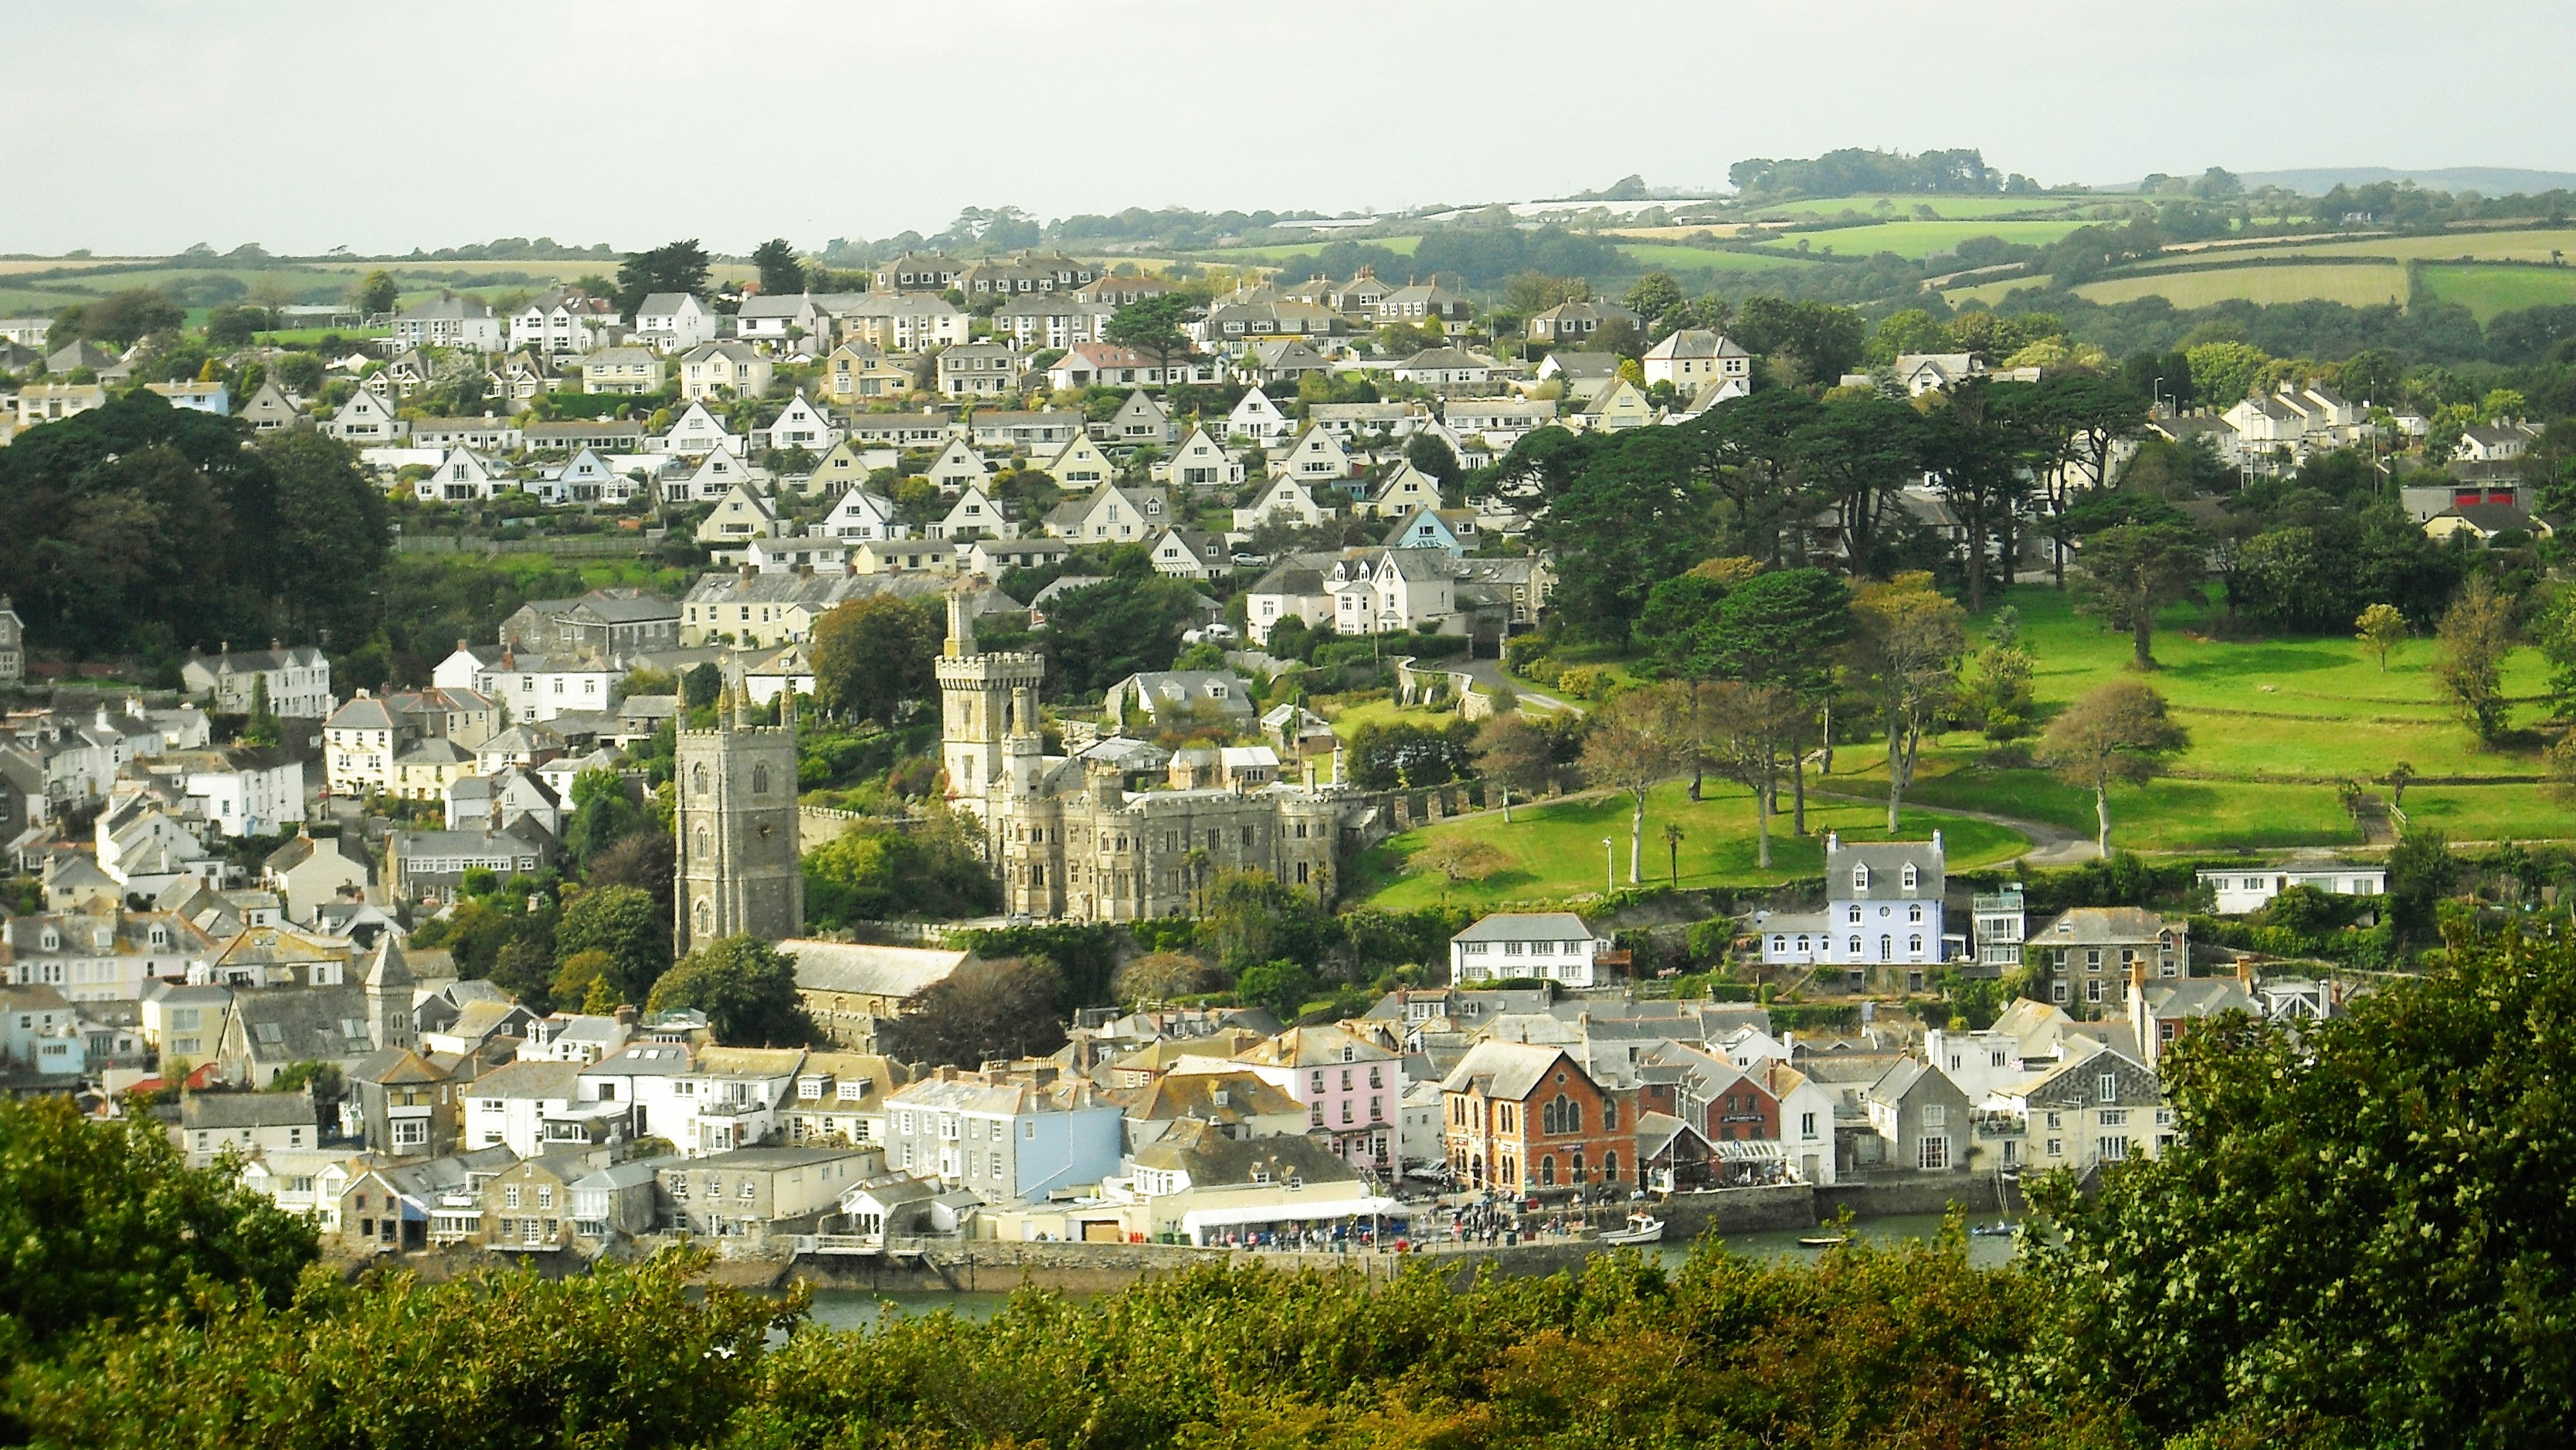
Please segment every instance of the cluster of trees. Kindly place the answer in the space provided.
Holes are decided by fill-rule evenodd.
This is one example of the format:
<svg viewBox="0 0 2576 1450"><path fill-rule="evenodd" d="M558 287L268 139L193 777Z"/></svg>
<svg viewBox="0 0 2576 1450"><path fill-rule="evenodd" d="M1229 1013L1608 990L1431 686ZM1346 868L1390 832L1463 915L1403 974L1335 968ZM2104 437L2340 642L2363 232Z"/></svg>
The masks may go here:
<svg viewBox="0 0 2576 1450"><path fill-rule="evenodd" d="M87 657L133 653L159 659L231 642L362 640L377 624L373 593L390 554L385 500L344 444L295 430L252 441L245 424L171 405L138 389L69 420L25 431L0 456L0 585L26 624L31 646Z"/></svg>
<svg viewBox="0 0 2576 1450"><path fill-rule="evenodd" d="M1473 488L1535 484L1547 503L1535 539L1556 554L1562 583L1553 598L1558 627L1584 639L1622 641L1634 628L1654 587L1711 557L1744 556L1774 567L1830 557L1858 572L1883 578L1907 566L1952 570L1953 542L1931 535L1899 499L1928 469L1969 535L1963 581L1974 612L2001 561L2015 557L2022 509L2037 488L2065 491L2068 478L2103 480L2113 443L2140 430L2146 402L2109 379L2071 372L2036 383L1971 382L1909 403L1870 390L1767 388L1679 426L1608 434L1540 430L1528 435Z"/></svg>
<svg viewBox="0 0 2576 1450"><path fill-rule="evenodd" d="M279 1446L431 1439L477 1446L563 1441L631 1446L1357 1444L1389 1447L1762 1444L2120 1450L2143 1446L2541 1445L2576 1434L2576 1403L2557 1326L2576 1306L2560 1246L2576 1227L2576 1162L2552 1136L2576 1047L2544 1025L2576 1014L2576 947L2511 937L2461 937L2434 970L2353 1000L2348 1016L2287 1032L2232 1018L2188 1035L2163 1060L2176 1137L2162 1155L2110 1165L2088 1193L2062 1172L2028 1179L2037 1212L2010 1267L1973 1269L1956 1221L1930 1244L1877 1249L1856 1238L1812 1265L1739 1257L1705 1241L1676 1269L1617 1254L1549 1279L1481 1277L1460 1288L1429 1263L1382 1284L1213 1262L1087 1302L1024 1291L990 1320L892 1315L867 1331L829 1332L806 1322L806 1300L700 1286L706 1257L682 1252L560 1279L492 1269L434 1283L391 1269L348 1281L316 1267L314 1231L212 1170L191 1170L152 1120L89 1121L60 1098L0 1103L0 1335L13 1365L0 1406L13 1438L40 1445Z"/></svg>
<svg viewBox="0 0 2576 1450"><path fill-rule="evenodd" d="M1733 163L1728 180L1746 205L1810 198L1828 198L1881 193L1941 195L1984 195L2037 192L2041 187L2025 175L2002 172L1986 164L1979 149L1936 150L1913 154L1847 147L1810 159L1750 158Z"/></svg>

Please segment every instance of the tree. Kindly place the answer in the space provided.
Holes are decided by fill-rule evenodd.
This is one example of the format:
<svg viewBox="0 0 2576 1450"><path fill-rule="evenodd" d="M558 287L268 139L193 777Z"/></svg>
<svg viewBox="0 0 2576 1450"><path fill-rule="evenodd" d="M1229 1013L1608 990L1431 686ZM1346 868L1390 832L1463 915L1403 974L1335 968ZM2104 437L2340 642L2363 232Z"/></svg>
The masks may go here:
<svg viewBox="0 0 2576 1450"><path fill-rule="evenodd" d="M770 297L804 293L808 287L808 274L792 243L782 238L774 238L761 244L752 251L751 258L757 271L759 292Z"/></svg>
<svg viewBox="0 0 2576 1450"><path fill-rule="evenodd" d="M387 271L374 269L350 288L350 303L364 319L393 313L399 301L399 286Z"/></svg>
<svg viewBox="0 0 2576 1450"><path fill-rule="evenodd" d="M1784 758L1792 751L1805 715L1805 708L1788 689L1728 681L1715 687L1706 706L1704 733L1709 761L1719 775L1747 786L1753 797L1757 826L1757 866L1767 871L1772 866L1770 820L1776 809L1777 788Z"/></svg>
<svg viewBox="0 0 2576 1450"><path fill-rule="evenodd" d="M2501 667L2513 641L2510 601L2497 592L2485 575L2473 575L2439 623L2433 672L2436 682L2483 743L2493 744L2502 738L2509 722L2510 703L2502 688Z"/></svg>
<svg viewBox="0 0 2576 1450"><path fill-rule="evenodd" d="M1892 836L1898 829L1902 796L1911 785L1924 730L1957 695L1961 657L1965 649L1964 611L1934 589L1928 573L1908 573L1885 585L1863 585L1851 606L1856 625L1851 652L1858 681L1879 703L1886 733L1889 777L1888 828Z"/></svg>
<svg viewBox="0 0 2576 1450"><path fill-rule="evenodd" d="M1455 453L1445 440L1433 432L1416 432L1404 445L1404 460L1418 471L1436 481L1444 500L1453 498L1464 471Z"/></svg>
<svg viewBox="0 0 2576 1450"><path fill-rule="evenodd" d="M934 662L945 636L944 602L937 597L907 598L888 592L866 595L835 606L815 624L811 649L818 705L845 717L892 724L902 703L932 698L936 687Z"/></svg>
<svg viewBox="0 0 2576 1450"><path fill-rule="evenodd" d="M1172 357L1188 355L1189 343L1183 328L1194 310L1194 303L1186 293L1168 292L1149 295L1116 308L1102 330L1103 341L1153 357L1158 368L1168 369Z"/></svg>
<svg viewBox="0 0 2576 1450"><path fill-rule="evenodd" d="M2169 719L2163 696L2140 681L2116 680L2090 690L2067 707L2047 728L2037 753L2039 762L2056 768L2064 781L2094 791L2097 811L2097 846L2103 858L2108 859L2111 822L2107 789L2112 782L2139 782L2155 774L2164 758L2185 748L2189 740L2183 727Z"/></svg>
<svg viewBox="0 0 2576 1450"><path fill-rule="evenodd" d="M1668 849L1668 864L1671 886L1678 888L1678 850L1686 834L1685 830L1678 822L1668 822L1663 826L1662 835Z"/></svg>
<svg viewBox="0 0 2576 1450"><path fill-rule="evenodd" d="M1932 446L1931 428L1911 405L1874 395L1829 398L1792 440L1800 476L1836 514L1845 559L1856 572L1871 568L1882 516L1904 485L1923 472Z"/></svg>
<svg viewBox="0 0 2576 1450"><path fill-rule="evenodd" d="M2529 1124L2555 1121L2576 1050L2554 1025L2576 1009L2576 951L2567 942L2510 934L2458 944L2446 969L2391 978L2332 1019L2280 1027L2240 1018L2196 1025L2159 1068L2175 1119L2165 1151L2112 1167L2089 1192L2058 1174L2032 1194L2046 1225L2024 1239L2027 1271L2065 1315L2035 1361L2056 1393L2105 1395L2138 1419L2138 1443L2497 1446L2558 1443L2576 1412L2559 1336L2537 1330L2569 1313L2572 1287L2559 1247L2576 1228L2576 1158L2528 1144Z"/></svg>
<svg viewBox="0 0 2576 1450"><path fill-rule="evenodd" d="M1793 833L1805 835L1803 766L1805 727L1831 683L1833 654L1851 633L1850 590L1841 580L1821 569L1773 570L1740 583L1722 602L1713 649L1727 678L1779 688L1806 709L1790 742Z"/></svg>
<svg viewBox="0 0 2576 1450"><path fill-rule="evenodd" d="M1122 1002L1138 1004L1190 995L1200 990L1207 974L1206 964L1195 957L1183 952L1159 951L1140 956L1120 967L1113 978L1113 990Z"/></svg>
<svg viewBox="0 0 2576 1450"><path fill-rule="evenodd" d="M627 319L632 322L644 297L657 293L684 293L703 296L712 270L710 259L696 239L669 242L658 248L627 255L619 268L617 305Z"/></svg>
<svg viewBox="0 0 2576 1450"><path fill-rule="evenodd" d="M646 1005L655 1013L693 1009L706 1013L711 1034L720 1044L738 1046L803 1046L820 1035L797 994L794 959L756 937L745 934L726 937L696 949L665 972L653 986Z"/></svg>
<svg viewBox="0 0 2576 1450"><path fill-rule="evenodd" d="M575 956L597 953L606 958L602 972L622 1003L647 1002L657 981L672 964L671 913L646 889L625 885L596 885L569 895L555 927L554 941L559 963L558 980ZM555 992L559 1000L579 1000L559 986ZM577 989L587 989L588 979L584 977Z"/></svg>
<svg viewBox="0 0 2576 1450"><path fill-rule="evenodd" d="M1186 581L1155 575L1149 569L1141 576L1118 576L1057 596L1049 606L1042 646L1049 660L1048 680L1059 698L1098 698L1110 685L1140 671L1165 669L1181 650L1181 634L1195 622L1202 597Z"/></svg>
<svg viewBox="0 0 2576 1450"><path fill-rule="evenodd" d="M1302 1014L1305 1005L1321 988L1312 970L1294 961L1279 959L1252 966L1239 974L1235 989L1237 998L1243 1005L1266 1009L1283 1024L1294 1024Z"/></svg>
<svg viewBox="0 0 2576 1450"><path fill-rule="evenodd" d="M1511 799L1515 791L1525 797L1543 793L1554 778L1558 765L1548 740L1515 711L1490 716L1479 729L1471 753L1484 779L1500 789L1505 822L1510 823Z"/></svg>
<svg viewBox="0 0 2576 1450"><path fill-rule="evenodd" d="M2409 627L2402 613L2391 605L2380 603L2367 606L2356 619L2357 637L2375 656L2380 670L2386 672L2389 655L2408 635Z"/></svg>
<svg viewBox="0 0 2576 1450"><path fill-rule="evenodd" d="M1971 558L1967 571L1967 609L1982 613L1986 584L1999 558L2008 569L2016 547L2012 526L2046 448L2031 419L2035 386L1970 379L1937 394L1938 405L1928 414L1924 450L1939 488L1966 527Z"/></svg>
<svg viewBox="0 0 2576 1450"><path fill-rule="evenodd" d="M272 705L267 688L267 675L262 673L255 676L246 719L240 738L244 744L255 746L276 746L281 738L281 722Z"/></svg>
<svg viewBox="0 0 2576 1450"><path fill-rule="evenodd" d="M152 333L173 331L187 324L186 310L155 287L145 286L116 291L80 306L78 317L78 336L124 347Z"/></svg>
<svg viewBox="0 0 2576 1450"><path fill-rule="evenodd" d="M2133 640L2133 668L2148 672L2158 668L2151 651L2156 613L2170 604L2200 597L2207 566L2207 546L2180 523L2120 524L2093 534L2084 541L2079 561L2085 575L2078 593L2078 611L2101 616L2109 627L2128 629Z"/></svg>
<svg viewBox="0 0 2576 1450"><path fill-rule="evenodd" d="M1408 864L1416 869L1427 869L1439 871L1452 887L1466 881L1482 881L1501 869L1509 860L1501 850L1478 836L1461 832L1454 832L1436 837L1411 857Z"/></svg>
<svg viewBox="0 0 2576 1450"><path fill-rule="evenodd" d="M327 635L347 643L363 639L376 624L381 574L392 555L387 499L348 444L308 429L285 429L258 438L254 449L271 475L274 523L267 540L275 555L271 600L289 630L317 638Z"/></svg>
<svg viewBox="0 0 2576 1450"><path fill-rule="evenodd" d="M630 797L623 774L609 769L590 769L577 774L569 791L572 813L565 823L562 838L565 852L577 872L586 871L590 863L616 843L638 832L653 828L645 810Z"/></svg>
<svg viewBox="0 0 2576 1450"><path fill-rule="evenodd" d="M2548 692L2553 710L2562 715L2576 713L2576 590L2563 590L2531 621L2532 640L2550 666Z"/></svg>
<svg viewBox="0 0 2576 1450"><path fill-rule="evenodd" d="M1633 285L1623 299L1623 304L1644 321L1657 338L1673 329L1658 326L1661 320L1684 305L1685 296L1680 286L1668 273L1657 271L1648 274Z"/></svg>
<svg viewBox="0 0 2576 1450"><path fill-rule="evenodd" d="M1631 805L1631 846L1627 880L1632 885L1640 884L1643 831L1647 796L1653 785L1671 776L1678 758L1669 737L1644 717L1642 691L1625 698L1621 709L1592 725L1583 748L1581 766L1585 779L1629 794Z"/></svg>
<svg viewBox="0 0 2576 1450"><path fill-rule="evenodd" d="M895 822L856 821L804 858L808 918L816 925L833 929L855 921L907 918L955 919L985 913L1001 906L1000 887L975 840L970 840L956 816L935 804L926 820L911 829Z"/></svg>
<svg viewBox="0 0 2576 1450"><path fill-rule="evenodd" d="M1655 665L1665 675L1685 683L1689 707L1696 714L1703 684L1717 675L1722 665L1718 650L1720 610L1732 583L1695 570L1658 583L1650 592L1636 628L1637 637L1651 653ZM1701 798L1701 763L1693 757L1690 799Z"/></svg>
<svg viewBox="0 0 2576 1450"><path fill-rule="evenodd" d="M1202 915L1197 934L1199 946L1213 956L1222 970L1239 973L1259 963L1285 957L1303 961L1319 961L1330 938L1331 920L1310 897L1261 871L1230 871L1219 874L1202 892Z"/></svg>
<svg viewBox="0 0 2576 1450"><path fill-rule="evenodd" d="M918 1008L882 1028L887 1052L910 1060L972 1067L990 1061L1043 1056L1064 1045L1065 1037L1058 1004L1064 982L1058 967L1042 957L983 958L970 956L951 975L921 992Z"/></svg>
<svg viewBox="0 0 2576 1450"><path fill-rule="evenodd" d="M1554 552L1560 579L1553 606L1563 627L1584 638L1625 643L1652 587L1709 555L1714 533L1706 478L1688 466L1695 441L1674 429L1641 429L1618 435L1587 435L1562 443L1544 440L1570 438L1557 429L1540 429L1522 440L1496 472L1528 471L1538 474L1549 500L1534 529L1534 542Z"/></svg>
<svg viewBox="0 0 2576 1450"><path fill-rule="evenodd" d="M273 1311L288 1304L302 1269L317 1256L312 1221L277 1210L266 1197L240 1184L229 1167L190 1170L161 1120L141 1110L119 1119L88 1120L67 1094L0 1100L0 1240L11 1247L0 1259L0 1354L13 1364L56 1347L99 1321L118 1321L128 1328L169 1315L192 1331L226 1312L194 1298L197 1285L224 1286Z"/></svg>

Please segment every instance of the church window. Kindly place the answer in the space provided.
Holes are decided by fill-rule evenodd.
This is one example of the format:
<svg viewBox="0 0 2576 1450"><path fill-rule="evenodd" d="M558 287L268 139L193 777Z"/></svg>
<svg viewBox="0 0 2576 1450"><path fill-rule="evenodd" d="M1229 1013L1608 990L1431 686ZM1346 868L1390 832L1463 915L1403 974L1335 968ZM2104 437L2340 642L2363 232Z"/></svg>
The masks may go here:
<svg viewBox="0 0 2576 1450"><path fill-rule="evenodd" d="M752 790L755 795L766 795L769 790L769 771L765 765L755 765L752 777Z"/></svg>
<svg viewBox="0 0 2576 1450"><path fill-rule="evenodd" d="M702 824L696 828L694 849L697 856L702 860L711 855L710 836L707 827Z"/></svg>
<svg viewBox="0 0 2576 1450"><path fill-rule="evenodd" d="M711 933L713 928L711 907L706 901L702 900L696 904L696 917L697 931L701 934Z"/></svg>
<svg viewBox="0 0 2576 1450"><path fill-rule="evenodd" d="M695 793L702 795L710 792L710 773L706 765L701 763L693 767L692 776L692 786Z"/></svg>

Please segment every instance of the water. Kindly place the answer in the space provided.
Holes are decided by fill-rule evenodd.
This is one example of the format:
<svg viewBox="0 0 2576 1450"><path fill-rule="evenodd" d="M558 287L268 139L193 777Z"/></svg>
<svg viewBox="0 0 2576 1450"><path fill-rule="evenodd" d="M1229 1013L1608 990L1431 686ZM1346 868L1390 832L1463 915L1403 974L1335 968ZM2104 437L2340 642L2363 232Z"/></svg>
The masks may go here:
<svg viewBox="0 0 2576 1450"><path fill-rule="evenodd" d="M836 1330L872 1328L892 1313L914 1315L947 1312L974 1323L991 1319L1009 1301L1008 1293L933 1291L880 1292L818 1289L812 1295L812 1322ZM1799 1244L1798 1239L1830 1234L1828 1227L1733 1234L1723 1240L1728 1251L1753 1258L1815 1262L1826 1250ZM1909 1239L1931 1241L1943 1226L1942 1214L1889 1215L1854 1221L1852 1233L1870 1242L1891 1244ZM1981 1268L2001 1267L2014 1257L2017 1239L2003 1236L1971 1236L1968 1249L1970 1265ZM1678 1269L1692 1250L1688 1242L1668 1242L1653 1250L1668 1268ZM1974 1222L1994 1222L1990 1215ZM2019 1215L2004 1215L2015 1222Z"/></svg>

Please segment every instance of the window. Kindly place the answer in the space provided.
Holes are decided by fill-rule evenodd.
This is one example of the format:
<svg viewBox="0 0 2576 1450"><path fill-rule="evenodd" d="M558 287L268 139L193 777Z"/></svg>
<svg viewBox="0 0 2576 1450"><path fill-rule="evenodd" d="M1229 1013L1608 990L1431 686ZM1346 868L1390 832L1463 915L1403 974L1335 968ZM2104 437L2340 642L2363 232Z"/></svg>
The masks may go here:
<svg viewBox="0 0 2576 1450"><path fill-rule="evenodd" d="M521 1206L521 1187L516 1184L505 1186L504 1197L504 1206L509 1209L516 1210Z"/></svg>
<svg viewBox="0 0 2576 1450"><path fill-rule="evenodd" d="M1817 1124L1817 1115L1813 1112L1804 1112L1800 1118L1800 1130L1802 1139L1813 1140L1818 1137Z"/></svg>
<svg viewBox="0 0 2576 1450"><path fill-rule="evenodd" d="M2097 1076L2097 1088L2099 1101L2106 1103L2116 1102L2118 1098L2118 1078L2116 1073L2104 1072Z"/></svg>
<svg viewBox="0 0 2576 1450"><path fill-rule="evenodd" d="M1945 1170L1949 1167L1950 1141L1946 1135L1927 1135L1918 1140L1918 1167L1927 1171Z"/></svg>
<svg viewBox="0 0 2576 1450"><path fill-rule="evenodd" d="M2128 1155L2130 1140L2126 1135L2105 1135L2097 1139L2097 1157L2106 1162L2123 1161Z"/></svg>

